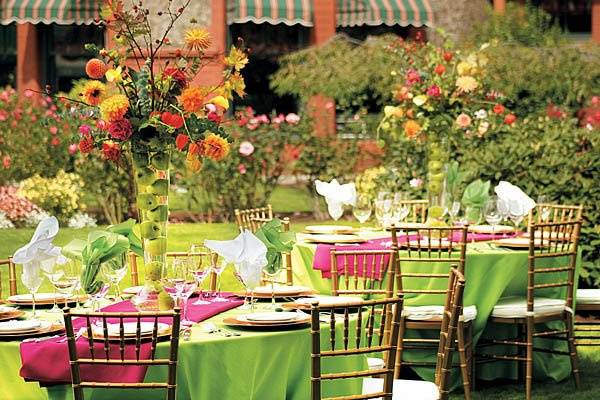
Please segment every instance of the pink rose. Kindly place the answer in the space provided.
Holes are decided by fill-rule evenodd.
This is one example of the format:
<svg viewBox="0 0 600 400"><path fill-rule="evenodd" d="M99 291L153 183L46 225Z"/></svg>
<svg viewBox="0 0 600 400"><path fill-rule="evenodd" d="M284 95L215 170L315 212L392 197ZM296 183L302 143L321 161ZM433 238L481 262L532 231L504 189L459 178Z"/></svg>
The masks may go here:
<svg viewBox="0 0 600 400"><path fill-rule="evenodd" d="M431 97L437 97L441 96L441 89L436 85L431 85L427 90L426 94Z"/></svg>
<svg viewBox="0 0 600 400"><path fill-rule="evenodd" d="M459 127L463 128L467 128L471 123L471 119L467 114L463 113L462 113L456 118L456 122Z"/></svg>
<svg viewBox="0 0 600 400"><path fill-rule="evenodd" d="M239 164L237 168L239 173L241 174L245 174L247 172L246 168L244 164Z"/></svg>
<svg viewBox="0 0 600 400"><path fill-rule="evenodd" d="M108 127L108 131L112 138L120 140L128 140L132 133L132 127L130 122L126 119L119 119L110 123Z"/></svg>
<svg viewBox="0 0 600 400"><path fill-rule="evenodd" d="M297 114L293 113L289 113L285 118L286 122L289 124L293 125L297 124L300 120L300 118Z"/></svg>
<svg viewBox="0 0 600 400"><path fill-rule="evenodd" d="M49 130L52 135L56 135L58 131L58 128L55 126L51 126L49 129Z"/></svg>
<svg viewBox="0 0 600 400"><path fill-rule="evenodd" d="M8 113L6 111L2 110L0 110L0 121L6 121L8 117Z"/></svg>
<svg viewBox="0 0 600 400"><path fill-rule="evenodd" d="M25 97L30 98L34 95L34 92L32 90L28 89L24 91L24 93Z"/></svg>
<svg viewBox="0 0 600 400"><path fill-rule="evenodd" d="M85 136L90 134L91 132L91 128L87 125L84 124L79 127L79 130L80 134Z"/></svg>
<svg viewBox="0 0 600 400"><path fill-rule="evenodd" d="M268 124L270 122L268 117L264 114L262 114L256 117L256 119L261 123Z"/></svg>
<svg viewBox="0 0 600 400"><path fill-rule="evenodd" d="M97 120L96 123L96 127L101 130L106 130L107 128L107 123L103 120Z"/></svg>
<svg viewBox="0 0 600 400"><path fill-rule="evenodd" d="M7 102L10 99L8 91L5 90L1 92L0 96L0 100Z"/></svg>
<svg viewBox="0 0 600 400"><path fill-rule="evenodd" d="M284 122L285 120L285 116L283 114L279 114L279 115L273 118L272 122L275 124L280 124Z"/></svg>
<svg viewBox="0 0 600 400"><path fill-rule="evenodd" d="M406 77L406 81L408 85L412 85L421 81L421 77L419 73L415 70L411 69L407 71Z"/></svg>
<svg viewBox="0 0 600 400"><path fill-rule="evenodd" d="M78 150L78 145L76 144L70 144L68 148L68 150L69 154L74 155Z"/></svg>
<svg viewBox="0 0 600 400"><path fill-rule="evenodd" d="M239 152L241 155L246 157L252 155L255 149L252 143L248 142L249 141L245 141L240 144Z"/></svg>

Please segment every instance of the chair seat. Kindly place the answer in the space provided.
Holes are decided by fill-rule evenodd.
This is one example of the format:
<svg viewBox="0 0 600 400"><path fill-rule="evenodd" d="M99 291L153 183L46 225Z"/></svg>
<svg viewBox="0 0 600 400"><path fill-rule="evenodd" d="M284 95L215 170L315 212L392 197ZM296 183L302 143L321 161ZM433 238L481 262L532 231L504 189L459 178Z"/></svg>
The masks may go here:
<svg viewBox="0 0 600 400"><path fill-rule="evenodd" d="M385 368L385 363L383 359L381 358L372 357L368 357L367 360L369 370L376 370Z"/></svg>
<svg viewBox="0 0 600 400"><path fill-rule="evenodd" d="M432 306L408 306L404 307L402 314L409 320L421 321L438 320L442 321L444 309L444 306L440 305L434 305ZM467 322L475 319L477 315L477 309L475 305L463 307L463 313L461 317L461 321Z"/></svg>
<svg viewBox="0 0 600 400"><path fill-rule="evenodd" d="M527 317L527 299L524 297L513 296L515 297L509 297L501 298L493 309L491 315L492 317L507 318L522 318ZM561 313L567 309L565 300L539 297L534 299L534 316L536 317L557 314Z"/></svg>
<svg viewBox="0 0 600 400"><path fill-rule="evenodd" d="M595 304L600 305L600 289L577 289L576 298L577 304Z"/></svg>
<svg viewBox="0 0 600 400"><path fill-rule="evenodd" d="M394 379L392 400L439 400L439 389L434 383L426 381L408 380ZM362 394L369 394L379 392L383 390L384 380L379 378L364 378Z"/></svg>

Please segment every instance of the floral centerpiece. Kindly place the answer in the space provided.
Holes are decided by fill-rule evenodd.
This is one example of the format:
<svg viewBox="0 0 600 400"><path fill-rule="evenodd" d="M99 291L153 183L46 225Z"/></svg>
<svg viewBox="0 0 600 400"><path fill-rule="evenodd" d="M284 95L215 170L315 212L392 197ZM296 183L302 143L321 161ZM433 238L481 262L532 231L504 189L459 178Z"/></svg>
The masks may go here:
<svg viewBox="0 0 600 400"><path fill-rule="evenodd" d="M234 94L243 95L245 86L240 71L248 61L244 50L234 47L219 59L223 64L223 76L220 84L212 86L199 86L196 81L202 69L209 62L204 58L211 43L210 33L203 28L192 25L186 32L180 47L176 46L174 39L169 36L175 25L183 16L190 0L165 2L159 11L152 11L141 1L126 5L123 0L105 0L101 15L106 28L113 32L114 45L107 48L85 47L97 55L86 64L86 73L91 79L82 86L80 103L89 108L94 123L79 127L78 147L83 154L99 149L107 161L117 163L130 170L135 178L136 200L140 232L143 242L146 282L137 304L140 309L169 309L173 303L159 283L166 260L167 239L168 199L170 180L169 171L172 151L184 151L187 167L196 172L200 170L203 158L219 161L226 157L230 149L230 138L220 124ZM162 33L152 27L148 17L153 12L166 23Z"/></svg>
<svg viewBox="0 0 600 400"><path fill-rule="evenodd" d="M516 116L508 111L505 105L506 99L502 94L490 88L486 78L486 67L485 44L476 52L464 56L447 46L443 48L421 41L407 41L399 40L392 45L389 50L398 56L398 66L390 73L397 79L393 89L393 105L389 105L384 108L384 116L378 127L378 132L399 140L402 137L422 143L427 146L428 160L427 188L430 204L428 212L429 225L443 224L447 164L451 158L450 149L458 136L482 136L491 131L510 128L517 120Z"/></svg>

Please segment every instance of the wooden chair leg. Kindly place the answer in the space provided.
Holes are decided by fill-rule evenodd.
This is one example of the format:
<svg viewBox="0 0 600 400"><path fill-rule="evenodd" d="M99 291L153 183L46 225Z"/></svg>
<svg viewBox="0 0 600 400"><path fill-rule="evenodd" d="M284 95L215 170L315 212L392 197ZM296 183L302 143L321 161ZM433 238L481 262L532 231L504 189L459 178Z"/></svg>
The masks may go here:
<svg viewBox="0 0 600 400"><path fill-rule="evenodd" d="M526 374L525 378L526 392L526 400L532 400L532 386L533 364L533 339L534 327L533 316L527 317L526 334Z"/></svg>
<svg viewBox="0 0 600 400"><path fill-rule="evenodd" d="M474 352L473 333L473 325L474 321L472 321L468 324L467 335L467 359L469 367L471 390L473 393L476 389L476 374L475 367L476 365Z"/></svg>
<svg viewBox="0 0 600 400"><path fill-rule="evenodd" d="M406 329L405 330L406 323L406 319L403 315L400 320L397 351L396 354L395 366L394 371L394 379L400 379L400 375L402 364L403 341Z"/></svg>
<svg viewBox="0 0 600 400"><path fill-rule="evenodd" d="M463 321L458 321L457 334L458 349L460 364L460 368L462 376L463 382L464 394L465 400L471 400L470 379L470 369L466 352L465 331L466 330L465 325Z"/></svg>
<svg viewBox="0 0 600 400"><path fill-rule="evenodd" d="M574 333L573 316L570 312L567 312L566 326L568 333L568 344L573 377L574 377L576 387L579 388L580 386L580 376L578 366L578 358L577 349L575 345Z"/></svg>

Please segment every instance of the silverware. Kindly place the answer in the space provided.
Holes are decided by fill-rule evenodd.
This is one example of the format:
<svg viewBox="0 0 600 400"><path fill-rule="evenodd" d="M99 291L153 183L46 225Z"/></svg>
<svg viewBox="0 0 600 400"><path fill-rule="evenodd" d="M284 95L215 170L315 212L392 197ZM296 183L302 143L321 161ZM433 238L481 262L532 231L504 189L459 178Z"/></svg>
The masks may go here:
<svg viewBox="0 0 600 400"><path fill-rule="evenodd" d="M75 336L75 341L76 341L85 333L86 329L86 328L81 327L83 328L80 328ZM65 334L64 337L56 342L59 343L63 343L67 341L68 339L68 338Z"/></svg>

